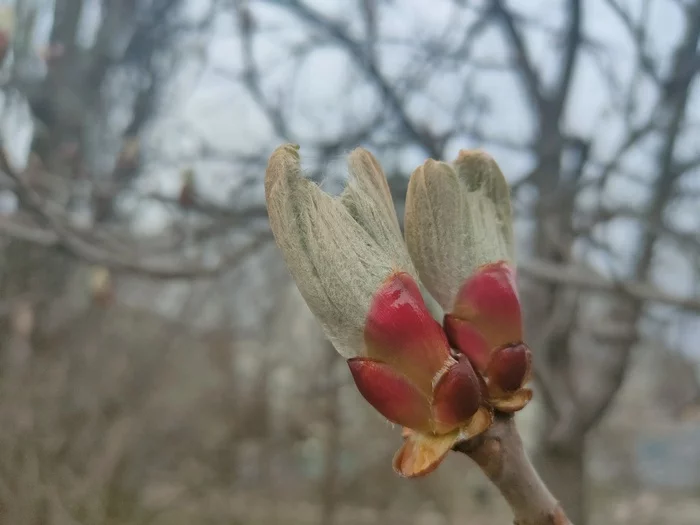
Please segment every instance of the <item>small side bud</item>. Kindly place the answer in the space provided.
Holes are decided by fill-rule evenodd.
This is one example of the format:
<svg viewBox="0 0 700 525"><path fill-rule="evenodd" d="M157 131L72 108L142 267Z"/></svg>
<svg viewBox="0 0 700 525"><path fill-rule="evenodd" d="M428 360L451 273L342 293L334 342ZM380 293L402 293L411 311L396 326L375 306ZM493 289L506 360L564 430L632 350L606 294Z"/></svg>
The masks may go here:
<svg viewBox="0 0 700 525"><path fill-rule="evenodd" d="M194 205L196 196L195 179L195 171L191 168L187 168L181 172L181 185L178 200L179 204L184 208L189 209Z"/></svg>
<svg viewBox="0 0 700 525"><path fill-rule="evenodd" d="M114 286L112 276L108 268L101 266L96 266L91 269L89 279L89 288L94 303L103 307L109 306L114 301Z"/></svg>

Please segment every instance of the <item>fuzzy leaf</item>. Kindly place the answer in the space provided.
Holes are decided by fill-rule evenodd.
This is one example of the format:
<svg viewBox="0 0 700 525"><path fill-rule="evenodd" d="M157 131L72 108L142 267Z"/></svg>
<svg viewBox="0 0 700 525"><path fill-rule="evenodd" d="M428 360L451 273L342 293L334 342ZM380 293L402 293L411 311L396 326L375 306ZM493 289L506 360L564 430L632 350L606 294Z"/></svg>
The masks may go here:
<svg viewBox="0 0 700 525"><path fill-rule="evenodd" d="M422 281L444 310L450 311L461 284L480 266L502 260L513 262L514 256L511 210L508 185L496 162L484 152L462 150L454 164L429 160L413 172L408 187L405 217L405 236L409 252Z"/></svg>
<svg viewBox="0 0 700 525"><path fill-rule="evenodd" d="M403 257L389 252L373 238L366 228L359 224L340 200L325 193L313 182L302 176L298 146L287 144L276 149L269 159L265 181L265 191L271 230L298 287L309 307L320 322L327 336L345 358L359 355L363 348L365 323L372 300L380 286L399 264L409 260L406 253Z"/></svg>

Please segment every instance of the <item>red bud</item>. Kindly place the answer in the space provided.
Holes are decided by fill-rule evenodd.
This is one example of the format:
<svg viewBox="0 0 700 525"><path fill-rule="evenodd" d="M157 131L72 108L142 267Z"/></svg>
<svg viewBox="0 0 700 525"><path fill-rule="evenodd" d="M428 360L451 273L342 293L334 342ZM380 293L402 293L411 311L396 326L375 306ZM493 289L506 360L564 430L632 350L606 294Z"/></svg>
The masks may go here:
<svg viewBox="0 0 700 525"><path fill-rule="evenodd" d="M464 282L456 297L452 316L470 323L484 338L490 347L494 348L509 344L521 342L522 338L522 327L521 310L515 282L514 270L504 261L483 266Z"/></svg>
<svg viewBox="0 0 700 525"><path fill-rule="evenodd" d="M367 355L386 363L404 375L427 396L431 395L433 379L442 370L449 358L449 344L440 324L432 318L424 302L416 283L408 273L394 273L382 285L375 296L367 318L365 330L365 339Z"/></svg>
<svg viewBox="0 0 700 525"><path fill-rule="evenodd" d="M481 334L470 321L465 321L447 313L444 318L444 329L448 338L449 342L452 347L457 349L467 356L477 370L484 373L489 363L491 347Z"/></svg>
<svg viewBox="0 0 700 525"><path fill-rule="evenodd" d="M463 357L451 366L441 375L434 388L433 401L433 413L436 424L436 430L443 433L451 431L462 425L466 424L479 408L481 401L481 395L479 381L468 359Z"/></svg>
<svg viewBox="0 0 700 525"><path fill-rule="evenodd" d="M358 357L349 359L348 364L357 387L362 396L381 414L391 422L414 429L426 432L431 432L431 412L428 400L420 391L403 376L384 363L371 359Z"/></svg>
<svg viewBox="0 0 700 525"><path fill-rule="evenodd" d="M487 374L490 384L497 387L502 391L508 393L514 392L520 388L528 381L530 374L532 357L529 348L524 344L517 344L517 345L502 347L494 351L490 362L488 368Z"/></svg>

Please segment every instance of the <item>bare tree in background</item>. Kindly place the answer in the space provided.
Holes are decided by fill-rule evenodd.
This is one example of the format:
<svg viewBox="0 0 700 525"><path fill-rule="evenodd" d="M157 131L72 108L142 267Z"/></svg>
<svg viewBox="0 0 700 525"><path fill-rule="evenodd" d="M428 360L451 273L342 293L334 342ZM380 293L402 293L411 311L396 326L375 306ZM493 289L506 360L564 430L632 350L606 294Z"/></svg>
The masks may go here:
<svg viewBox="0 0 700 525"><path fill-rule="evenodd" d="M4 170L11 178L5 186L19 197L19 208L1 226L10 239L62 250L87 262L163 278L173 278L216 273L231 265L237 253L222 253L220 264L208 266L200 261L169 257L183 248L181 228L173 227L175 240L147 249L130 233L129 215L145 202L172 209L174 219L183 218L183 207L198 211L197 229L187 235L198 244L229 231L223 226L241 216L234 211L205 205L199 202L181 203L175 198L136 191L134 185L151 157L148 136L149 126L160 116L184 59L198 60L199 41L212 21L211 11L195 19L185 14L186 3L179 0L155 0L151 2L94 3L81 0L58 0L52 8L41 2L19 2L14 10L12 29L8 31L11 52L6 59L9 77L3 88L7 106L19 114L19 125L32 134L28 158L3 157ZM54 16L48 39L33 38L41 20ZM9 150L12 145L5 136L4 149Z"/></svg>
<svg viewBox="0 0 700 525"><path fill-rule="evenodd" d="M157 470L169 471L171 479L182 478L180 460L185 455L206 465L213 454L196 434L208 424L210 399L191 404L186 395L176 399L174 410L164 409L162 397L178 368L190 357L171 350L186 340L190 347L222 346L221 337L195 335L190 324L161 324L164 320L111 307L114 275L127 274L195 282L198 277L213 279L236 267L268 238L267 228L239 228L242 239L231 239L235 222L245 214L196 199L142 192L137 183L152 159L149 131L166 106L184 60L198 61L198 42L212 21L211 11L198 18L185 14L186 2L175 0L100 2L65 0L46 2L21 0L0 6L0 44L3 48L1 81L3 115L0 142L1 195L0 236L2 259L0 266L0 420L0 523L150 523L179 506L170 495L153 505L146 501ZM164 235L145 237L131 227L132 214L142 205L169 209L171 223ZM75 307L72 300L76 281L94 295L93 308ZM178 496L183 506L211 496L191 487ZM195 316L185 296L178 315L189 321ZM85 282L85 263L97 266L89 284ZM230 348L233 344L227 318L223 320ZM199 302L194 310L201 310L202 293L191 293ZM48 35L40 34L50 19Z"/></svg>
<svg viewBox="0 0 700 525"><path fill-rule="evenodd" d="M187 0L100 2L58 0L54 3L16 1L11 24L3 19L0 49L5 46L2 78L5 103L22 123L3 136L3 194L17 200L0 218L4 258L1 279L4 340L12 341L17 367L31 350L34 334L41 331L44 307L65 287L77 259L115 271L136 273L158 279L212 277L239 265L243 256L269 242L262 199L256 194L270 150L281 141L299 142L315 161L311 171L318 180L343 152L360 144L374 151L386 167L400 212L409 172L426 157L450 159L460 147L485 147L507 168L521 229L520 269L530 342L536 354L538 394L547 412L538 458L541 471L575 523L586 523L585 474L586 437L603 417L624 380L634 346L658 320L668 322L681 310L700 312L696 291L682 296L667 274L681 272L683 281L698 281L699 225L681 211L697 209L700 192L691 177L697 177L700 154L691 143L699 115L691 111L699 65L700 1L642 1L634 12L615 0L592 4L571 0L526 8L495 0L476 6L457 0L437 2L443 17L411 16L390 0L346 2L339 11L298 0L255 0L211 3L203 16L186 16ZM163 155L148 141L148 129L163 113L185 56L213 71L241 93L255 118L252 128L261 123L270 131L256 150L235 144L225 150L200 140L199 158L223 163L243 181L222 205L194 190L200 177L178 158L183 175L180 198L140 190L138 181ZM135 204L169 209L172 220L165 239L142 239L128 223ZM222 63L209 63L193 51L214 27L218 19L235 38L235 51ZM338 465L329 460L322 520L330 524L339 504L334 498L353 482L339 479ZM341 445L335 411L310 414L300 409L289 425L299 429L318 419L328 424L327 452ZM683 22L668 50L656 42L661 8ZM11 152L11 141L26 127L32 136L26 157ZM39 21L53 14L50 34L40 46ZM672 255L679 270L661 272ZM266 370L258 384L268 386L272 371ZM595 21L602 15L610 26L603 31ZM234 441L241 429L228 429Z"/></svg>
<svg viewBox="0 0 700 525"><path fill-rule="evenodd" d="M698 193L682 190L698 172L699 152L686 144L696 123L687 111L699 66L700 2L664 3L684 20L680 36L666 55L654 50L655 22L650 1L632 13L620 2L608 0L590 18L605 14L612 30L624 35L624 43L609 41L585 21L587 5L577 0L557 2L556 17L532 7L526 12L496 0L475 8L458 1L442 5L450 16L407 37L382 35L396 9L392 2L357 2L341 12L322 11L301 0L253 0L236 4L242 57L239 65L226 75L243 86L281 140L293 141L327 159L361 143L376 152L390 168L390 179L396 199L403 199L406 180L413 159L452 157L459 147L481 146L498 156L524 159L513 190L518 213L527 232L519 260L531 343L536 353L536 378L547 415L538 459L543 475L576 523L586 523L585 451L587 434L603 417L624 380L631 352L649 322L650 304L699 311L697 298L664 292L669 280L659 279L660 250L671 250L690 265L689 279L697 279L699 237L669 214L673 207L697 206ZM324 51L345 67L343 95L330 110L303 95L309 80L301 74ZM510 97L517 97L523 132L509 132L507 122L492 123L504 101L478 81L486 77L512 83ZM587 90L576 85L585 80L600 98L592 126L579 126L576 120L586 102ZM263 54L262 38L287 42L282 52ZM626 223L630 247L616 246L615 229ZM620 186L650 195L639 203L625 199ZM532 51L533 41L551 48L543 59ZM401 52L400 66L387 58L389 52ZM289 26L303 27L303 36L284 32ZM496 40L503 50L489 54Z"/></svg>

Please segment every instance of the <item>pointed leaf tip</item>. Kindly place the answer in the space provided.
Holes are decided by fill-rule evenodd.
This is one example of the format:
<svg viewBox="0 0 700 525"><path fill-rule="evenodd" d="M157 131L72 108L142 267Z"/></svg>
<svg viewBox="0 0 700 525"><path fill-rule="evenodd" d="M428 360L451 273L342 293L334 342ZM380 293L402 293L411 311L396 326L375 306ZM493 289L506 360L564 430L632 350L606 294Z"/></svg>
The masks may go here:
<svg viewBox="0 0 700 525"><path fill-rule="evenodd" d="M497 210L500 217L505 221L511 221L510 188L496 160L489 154L483 150L477 149L471 150L461 149L454 163L455 168L460 177L470 191L482 190L486 198L490 200ZM505 229L503 233L507 236L512 236L512 232Z"/></svg>
<svg viewBox="0 0 700 525"><path fill-rule="evenodd" d="M266 200L269 200L273 188L282 177L291 175L298 172L300 159L299 150L299 145L295 144L284 144L275 149L269 158L265 178L264 187Z"/></svg>
<svg viewBox="0 0 700 525"><path fill-rule="evenodd" d="M349 181L340 199L357 223L361 225L377 244L383 248L394 259L396 266L406 271L415 272L404 242L387 180L381 166L376 158L368 150L358 148L348 155Z"/></svg>

